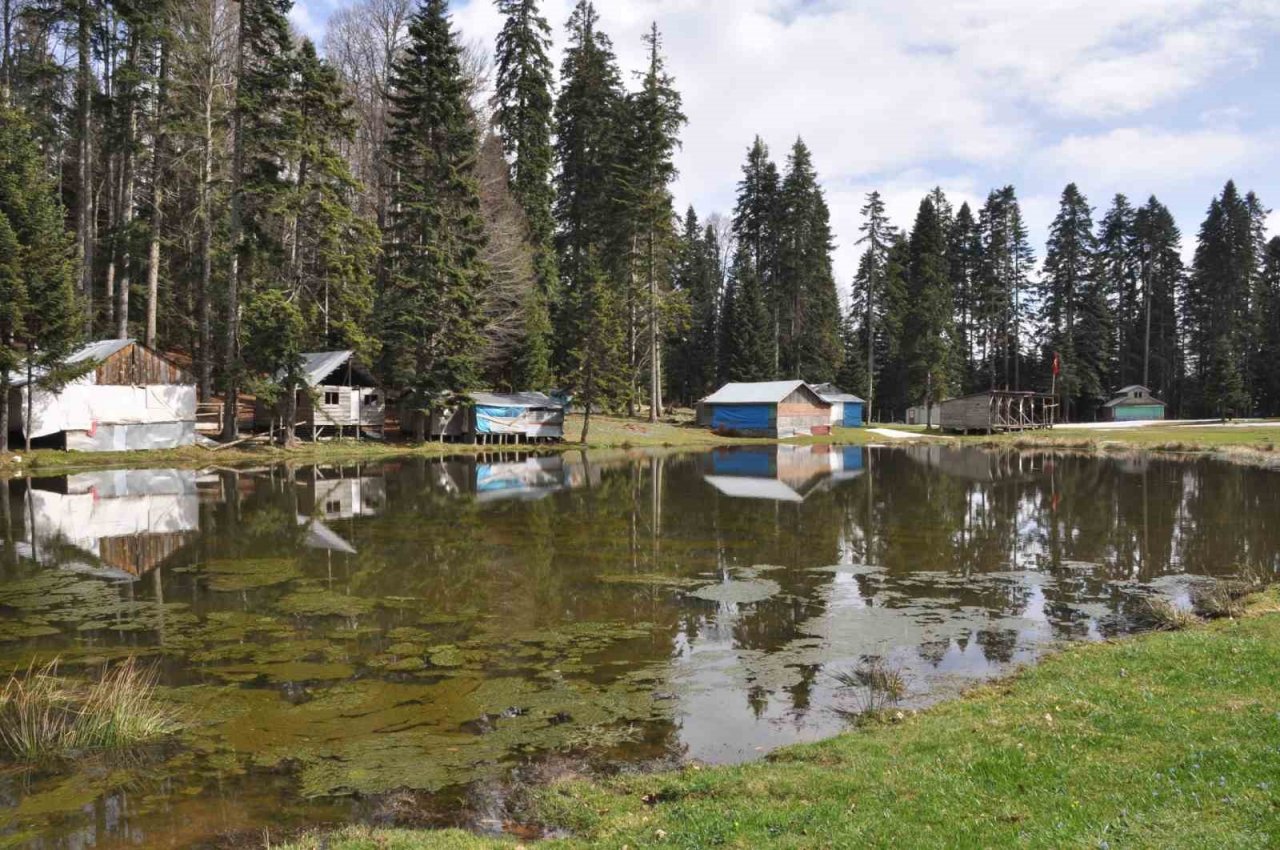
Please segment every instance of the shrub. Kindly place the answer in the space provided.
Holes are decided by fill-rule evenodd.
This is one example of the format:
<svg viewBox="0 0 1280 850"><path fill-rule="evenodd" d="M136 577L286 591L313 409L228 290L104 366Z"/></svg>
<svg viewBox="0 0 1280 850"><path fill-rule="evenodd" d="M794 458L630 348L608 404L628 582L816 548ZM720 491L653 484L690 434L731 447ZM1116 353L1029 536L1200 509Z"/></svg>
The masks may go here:
<svg viewBox="0 0 1280 850"><path fill-rule="evenodd" d="M1157 597L1146 600L1142 612L1142 618L1153 628L1163 630L1181 630L1198 624L1200 621L1194 612L1179 607L1167 599Z"/></svg>

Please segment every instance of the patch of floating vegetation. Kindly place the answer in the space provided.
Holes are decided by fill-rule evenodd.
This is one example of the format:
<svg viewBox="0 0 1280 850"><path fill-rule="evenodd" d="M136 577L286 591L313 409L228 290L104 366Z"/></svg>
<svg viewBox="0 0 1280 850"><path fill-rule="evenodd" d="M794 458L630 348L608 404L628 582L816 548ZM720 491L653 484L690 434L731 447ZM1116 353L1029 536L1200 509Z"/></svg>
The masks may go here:
<svg viewBox="0 0 1280 850"><path fill-rule="evenodd" d="M345 595L333 591L315 587L308 587L293 591L278 602L279 609L284 613L297 616L308 617L336 616L355 617L369 613L375 608L375 601L364 597Z"/></svg>
<svg viewBox="0 0 1280 850"><path fill-rule="evenodd" d="M764 601L780 593L781 587L777 582L769 579L752 579L732 580L706 585L688 593L689 597L722 604L750 604Z"/></svg>
<svg viewBox="0 0 1280 850"><path fill-rule="evenodd" d="M208 589L219 592L236 592L284 584L302 577L294 558L260 558L256 559L223 559L210 562L203 568L209 577L207 583Z"/></svg>
<svg viewBox="0 0 1280 850"><path fill-rule="evenodd" d="M604 584L675 588L685 588L694 586L703 583L700 579L667 575L656 573L614 573L597 576L597 581Z"/></svg>

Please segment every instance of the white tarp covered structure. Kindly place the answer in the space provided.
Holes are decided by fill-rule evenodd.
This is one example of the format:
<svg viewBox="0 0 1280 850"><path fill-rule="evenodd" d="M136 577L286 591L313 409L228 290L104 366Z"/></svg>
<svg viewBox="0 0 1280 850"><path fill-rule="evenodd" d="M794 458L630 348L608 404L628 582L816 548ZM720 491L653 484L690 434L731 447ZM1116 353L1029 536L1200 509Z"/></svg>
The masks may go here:
<svg viewBox="0 0 1280 850"><path fill-rule="evenodd" d="M27 423L27 376L16 371L11 377L11 419L34 439L64 433L67 450L106 451L169 448L194 444L197 395L195 383L160 383L161 377L146 378L147 383L125 383L110 379L110 375L162 374L180 374L176 367L166 364L158 368L100 368L115 358L129 358L135 346L145 359L165 362L134 340L105 340L87 345L68 358L68 364L94 362L100 365L56 392L37 388L31 400L30 419Z"/></svg>

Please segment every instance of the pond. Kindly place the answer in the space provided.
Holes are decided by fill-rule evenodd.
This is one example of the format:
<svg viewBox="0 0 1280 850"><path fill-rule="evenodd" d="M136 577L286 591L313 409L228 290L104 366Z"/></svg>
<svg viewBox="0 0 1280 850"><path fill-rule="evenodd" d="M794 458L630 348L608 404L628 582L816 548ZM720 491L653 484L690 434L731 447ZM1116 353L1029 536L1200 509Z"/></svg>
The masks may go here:
<svg viewBox="0 0 1280 850"><path fill-rule="evenodd" d="M0 846L223 846L349 820L503 829L525 787L562 776L677 764L742 762L786 744L837 734L873 699L849 675L873 661L903 674L902 707L919 706L1031 660L1062 641L1099 639L1129 631L1144 600L1158 594L1186 601L1197 584L1248 568L1275 571L1280 563L1280 491L1275 472L1205 460L980 451L966 448L752 446L689 454L630 451L397 460L364 465L90 472L0 484L0 663L10 670L59 656L65 673L88 675L113 659L136 655L159 670L160 694L187 722L177 741L128 756L86 757L71 767L0 769Z"/></svg>

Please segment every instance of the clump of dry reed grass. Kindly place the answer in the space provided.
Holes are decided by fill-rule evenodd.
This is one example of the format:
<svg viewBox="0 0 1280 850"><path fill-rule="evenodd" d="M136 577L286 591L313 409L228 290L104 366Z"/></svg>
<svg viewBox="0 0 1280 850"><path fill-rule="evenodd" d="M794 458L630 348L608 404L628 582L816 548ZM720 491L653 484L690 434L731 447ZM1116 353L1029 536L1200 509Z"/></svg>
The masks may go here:
<svg viewBox="0 0 1280 850"><path fill-rule="evenodd" d="M156 670L142 667L132 657L107 670L94 682L81 683L59 675L57 660L11 675L0 691L0 756L19 762L36 762L66 757L82 751L119 749L151 742L176 732L180 724L174 712L155 699Z"/></svg>
<svg viewBox="0 0 1280 850"><path fill-rule="evenodd" d="M1155 629L1173 631L1189 628L1202 622L1193 611L1179 607L1169 600L1159 597L1155 597L1145 601L1141 613L1142 617Z"/></svg>

